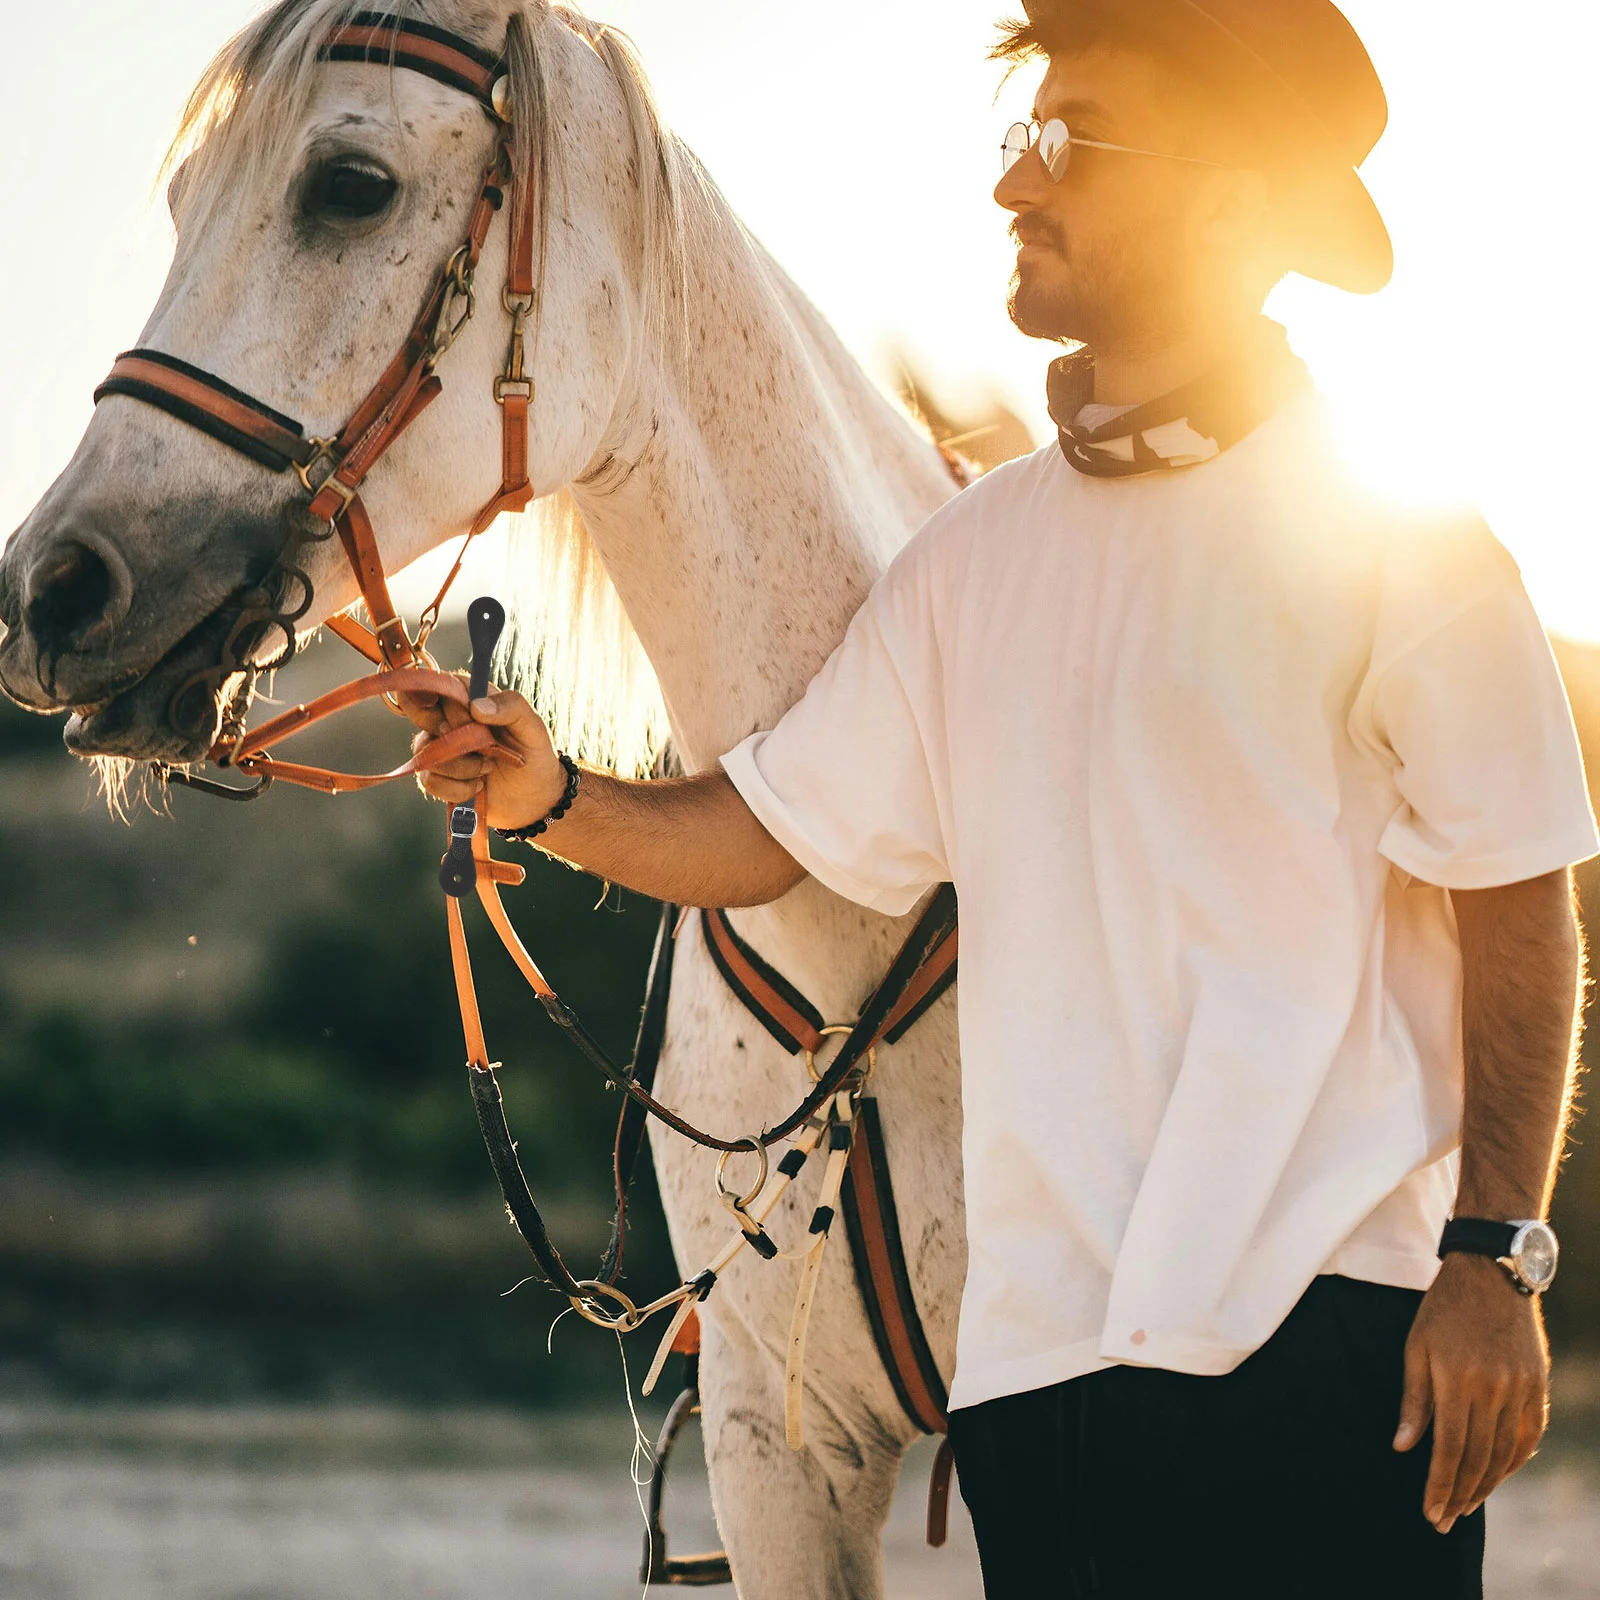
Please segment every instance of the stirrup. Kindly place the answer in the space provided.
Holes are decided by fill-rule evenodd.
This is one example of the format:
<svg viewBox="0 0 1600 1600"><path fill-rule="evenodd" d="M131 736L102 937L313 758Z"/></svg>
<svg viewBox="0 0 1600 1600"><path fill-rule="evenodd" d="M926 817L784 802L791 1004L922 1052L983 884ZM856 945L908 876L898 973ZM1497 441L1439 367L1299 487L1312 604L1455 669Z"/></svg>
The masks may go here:
<svg viewBox="0 0 1600 1600"><path fill-rule="evenodd" d="M732 1583L731 1569L725 1550L672 1557L669 1553L667 1536L661 1518L663 1494L670 1455L686 1422L700 1413L698 1381L699 1354L689 1356L686 1383L670 1409L657 1440L647 1503L647 1527L639 1580L647 1585L710 1586Z"/></svg>

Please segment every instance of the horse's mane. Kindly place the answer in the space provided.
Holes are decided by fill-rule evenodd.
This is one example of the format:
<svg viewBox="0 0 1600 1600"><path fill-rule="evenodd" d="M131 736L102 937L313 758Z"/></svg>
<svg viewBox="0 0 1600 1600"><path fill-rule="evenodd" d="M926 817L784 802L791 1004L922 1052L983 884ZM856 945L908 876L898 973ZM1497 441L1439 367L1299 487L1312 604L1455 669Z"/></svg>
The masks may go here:
<svg viewBox="0 0 1600 1600"><path fill-rule="evenodd" d="M569 493L562 492L507 520L507 583L513 625L499 663L499 677L523 688L544 713L560 746L592 762L633 774L653 767L669 729L653 672ZM639 287L647 334L669 361L680 348L686 232L722 205L695 159L662 122L643 68L626 36L550 0L531 0L510 10L478 0L390 0L387 9L447 28L491 49L507 48L513 96L514 155L538 199L539 274L542 280L550 185L562 175L549 117L548 79L539 47L545 29L564 28L586 42L607 67L624 104L637 171L642 245ZM173 215L185 229L203 230L207 217L282 166L312 97L319 45L329 32L375 0L279 0L225 44L189 98L164 169L174 174Z"/></svg>

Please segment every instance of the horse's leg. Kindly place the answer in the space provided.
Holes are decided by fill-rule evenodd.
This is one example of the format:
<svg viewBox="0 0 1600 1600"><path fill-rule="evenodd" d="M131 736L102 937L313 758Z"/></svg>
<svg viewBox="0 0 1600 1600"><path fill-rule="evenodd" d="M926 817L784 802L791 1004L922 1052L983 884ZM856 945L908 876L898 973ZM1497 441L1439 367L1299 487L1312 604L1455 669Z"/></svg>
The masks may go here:
<svg viewBox="0 0 1600 1600"><path fill-rule="evenodd" d="M807 1397L805 1449L793 1452L785 1440L781 1389L771 1352L761 1350L737 1319L724 1328L706 1318L701 1384L713 1508L730 1558L739 1600L881 1600L883 1589L881 1539L898 1475L903 1446L866 1422L854 1428L813 1389Z"/></svg>

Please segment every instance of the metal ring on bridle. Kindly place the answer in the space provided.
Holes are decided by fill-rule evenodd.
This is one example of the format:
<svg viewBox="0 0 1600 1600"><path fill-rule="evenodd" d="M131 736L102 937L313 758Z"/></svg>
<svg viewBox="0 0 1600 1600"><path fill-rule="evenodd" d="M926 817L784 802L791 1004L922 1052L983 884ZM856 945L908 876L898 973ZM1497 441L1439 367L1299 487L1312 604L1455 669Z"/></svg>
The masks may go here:
<svg viewBox="0 0 1600 1600"><path fill-rule="evenodd" d="M864 1070L859 1066L852 1072L850 1081L859 1087L867 1083L875 1071L876 1061L876 1046L869 1046L866 1055ZM815 1050L807 1048L803 1053L804 1066L813 1083L820 1081L822 1074L818 1072L815 1063ZM854 1032L854 1026L843 1024L830 1024L819 1029L819 1035L823 1037L842 1035L848 1036Z"/></svg>
<svg viewBox="0 0 1600 1600"><path fill-rule="evenodd" d="M642 1319L636 1303L624 1292L614 1285L598 1280L577 1280L577 1287L584 1292L584 1298L571 1300L572 1308L585 1320L598 1327L623 1333L632 1332L639 1326ZM608 1314L598 1302L607 1296L621 1308L619 1315Z"/></svg>
<svg viewBox="0 0 1600 1600"><path fill-rule="evenodd" d="M733 1149L723 1151L718 1160L716 1171L716 1183L719 1196L726 1207L734 1212L742 1212L757 1199L766 1185L769 1169L769 1157L767 1147L754 1138L739 1142ZM725 1170L730 1157L743 1153L754 1153L759 1159L759 1169L756 1182L745 1194L737 1195L725 1183Z"/></svg>

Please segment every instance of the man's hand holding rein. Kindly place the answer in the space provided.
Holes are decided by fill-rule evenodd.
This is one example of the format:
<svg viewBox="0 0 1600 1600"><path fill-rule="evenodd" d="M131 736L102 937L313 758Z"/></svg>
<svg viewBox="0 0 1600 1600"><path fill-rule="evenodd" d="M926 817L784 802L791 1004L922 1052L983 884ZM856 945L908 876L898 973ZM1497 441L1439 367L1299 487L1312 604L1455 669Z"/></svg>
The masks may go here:
<svg viewBox="0 0 1600 1600"><path fill-rule="evenodd" d="M713 907L766 904L791 890L805 875L798 863L762 826L719 767L694 776L638 782L584 768L572 807L539 834L537 847L603 878L667 903ZM521 766L473 753L418 775L424 793L453 805L481 796L490 827L512 831L530 828L550 815L567 794L568 774L545 723L520 693L498 689L470 704L470 719L493 729L497 742L521 756ZM452 703L412 704L404 708L422 730L413 741L414 752L468 719L469 711Z"/></svg>
<svg viewBox="0 0 1600 1600"><path fill-rule="evenodd" d="M496 689L470 706L470 719L493 729L497 743L517 753L523 764L496 761L483 754L468 754L418 775L418 786L428 795L452 806L483 796L488 825L504 830L528 827L549 813L561 800L568 779L546 725L520 693ZM433 702L424 707L408 702L406 709L422 729L413 740L413 753L419 753L442 733L469 721L469 710L452 702Z"/></svg>

